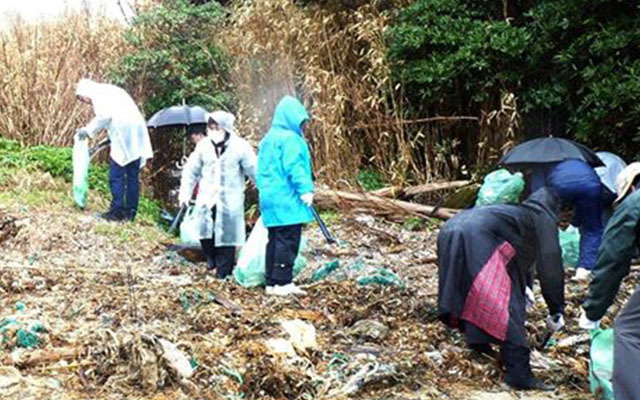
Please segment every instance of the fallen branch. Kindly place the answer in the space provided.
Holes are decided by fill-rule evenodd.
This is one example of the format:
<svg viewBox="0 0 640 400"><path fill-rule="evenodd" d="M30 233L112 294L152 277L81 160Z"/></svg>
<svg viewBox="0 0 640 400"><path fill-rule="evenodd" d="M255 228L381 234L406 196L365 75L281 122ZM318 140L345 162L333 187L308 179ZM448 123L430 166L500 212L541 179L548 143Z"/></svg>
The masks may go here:
<svg viewBox="0 0 640 400"><path fill-rule="evenodd" d="M364 208L378 214L391 212L396 214L400 214L416 216L423 218L436 217L442 219L447 219L452 217L456 214L458 210L444 208L440 208L398 200L389 199L367 193L358 194L354 193L324 189L318 188L315 192L315 197L319 204L332 207L340 207L345 209Z"/></svg>
<svg viewBox="0 0 640 400"><path fill-rule="evenodd" d="M409 196L426 193L439 190L460 188L469 185L470 181L457 181L445 182L429 183L421 185L407 187L395 186L384 188L369 192L370 194L382 197L389 197L394 198L404 196Z"/></svg>
<svg viewBox="0 0 640 400"><path fill-rule="evenodd" d="M28 352L15 352L2 358L2 365L9 365L23 367L30 367L45 364L52 364L61 361L67 361L76 360L84 354L84 349L71 348L67 347L57 348L49 350L31 350Z"/></svg>

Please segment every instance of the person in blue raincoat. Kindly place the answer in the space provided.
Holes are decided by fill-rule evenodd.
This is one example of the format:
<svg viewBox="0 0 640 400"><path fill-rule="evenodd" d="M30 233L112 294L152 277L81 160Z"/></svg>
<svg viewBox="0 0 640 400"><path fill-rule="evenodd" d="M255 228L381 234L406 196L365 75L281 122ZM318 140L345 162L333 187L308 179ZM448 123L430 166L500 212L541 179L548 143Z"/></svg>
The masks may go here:
<svg viewBox="0 0 640 400"><path fill-rule="evenodd" d="M576 209L572 223L580 229L580 255L574 279L579 280L584 280L589 278L592 270L595 266L597 254L601 242L604 229L602 220L603 202L603 186L599 177L594 168L582 160L574 159L569 159L553 165L545 171L541 170L534 171L531 177L531 187L533 192L542 186L546 186L552 188L560 198L563 204L570 204Z"/></svg>
<svg viewBox="0 0 640 400"><path fill-rule="evenodd" d="M312 204L314 187L311 170L311 159L308 146L303 136L304 128L310 117L305 108L298 100L290 96L284 96L276 107L270 129L260 143L258 151L257 186L259 193L259 204L264 224L268 230L268 242L266 250L266 293L276 295L302 294L306 293L292 283L294 262L299 249L303 224L310 222L314 219L310 209Z"/></svg>

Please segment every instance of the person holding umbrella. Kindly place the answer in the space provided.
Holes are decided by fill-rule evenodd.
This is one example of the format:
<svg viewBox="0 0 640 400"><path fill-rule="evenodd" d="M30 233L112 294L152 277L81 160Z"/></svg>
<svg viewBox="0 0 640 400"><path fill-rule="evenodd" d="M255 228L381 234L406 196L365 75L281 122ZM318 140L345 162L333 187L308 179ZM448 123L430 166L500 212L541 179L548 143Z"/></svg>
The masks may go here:
<svg viewBox="0 0 640 400"><path fill-rule="evenodd" d="M635 162L628 165L618 176L616 182L618 196L615 201L616 208L605 230L602 245L599 250L597 261L589 287L588 295L579 322L581 328L590 330L598 328L599 322L614 301L622 280L629 274L631 263L639 248L640 218L640 162ZM626 400L637 399L640 392L640 382L636 368L640 359L640 289L637 288L615 320L614 339L613 376L612 375L613 393L616 400Z"/></svg>
<svg viewBox="0 0 640 400"><path fill-rule="evenodd" d="M599 177L593 168L605 165L593 151L578 143L566 139L551 137L545 137L531 140L518 145L511 150L501 159L500 164L527 172L529 182L530 192L534 192L541 187L546 186L554 190L564 204L569 204L573 206L575 211L572 224L580 228L580 252L578 266L574 279L581 280L588 279L595 264L597 252L601 241L603 230L602 214L603 206L603 188Z"/></svg>
<svg viewBox="0 0 640 400"><path fill-rule="evenodd" d="M303 224L313 221L312 207L314 186L311 171L311 160L308 146L303 137L305 126L310 118L304 106L295 97L285 96L276 107L270 129L259 144L257 186L259 193L259 204L264 224L268 230L268 242L266 250L266 293L276 295L305 295L304 291L292 283L294 262L299 249Z"/></svg>
<svg viewBox="0 0 640 400"><path fill-rule="evenodd" d="M564 278L557 226L557 215L559 200L553 191L543 188L534 193L520 205L505 204L481 206L461 212L444 224L440 231L437 241L438 273L438 318L446 324L463 332L470 347L476 351L492 354L491 343L499 343L501 359L506 368L505 383L516 389L550 390L551 388L533 376L530 363L530 353L525 326L525 309L527 302L526 285L533 280L534 263L548 309L547 327L555 332L564 326Z"/></svg>
<svg viewBox="0 0 640 400"><path fill-rule="evenodd" d="M76 136L80 140L92 138L103 129L107 130L111 147L110 156L109 182L112 199L110 208L106 213L100 214L102 218L112 221L134 220L137 212L140 191L139 172L149 158L153 158L153 153L150 139L144 119L133 99L121 88L114 85L98 83L88 79L81 79L78 84L76 90L76 98L84 103L92 105L95 116L87 125L76 132Z"/></svg>
<svg viewBox="0 0 640 400"><path fill-rule="evenodd" d="M256 173L256 157L253 149L247 141L237 135L234 126L235 117L226 111L216 111L207 115L207 137L199 141L183 167L179 198L180 206L185 208L191 199L194 187L199 181L199 188L196 198L194 210L198 223L201 246L207 260L209 270L215 269L217 278L224 279L232 273L235 262L235 247L243 245L245 240L244 201L245 176L255 183Z"/></svg>
<svg viewBox="0 0 640 400"><path fill-rule="evenodd" d="M575 159L569 159L558 163L549 167L546 171L542 169L535 170L531 175L531 186L533 191L545 185L553 189L559 196L563 204L571 204L574 208L574 215L572 224L580 229L580 252L574 280L587 280L595 265L597 252L601 242L604 229L603 224L603 187L600 179L593 167L581 160Z"/></svg>

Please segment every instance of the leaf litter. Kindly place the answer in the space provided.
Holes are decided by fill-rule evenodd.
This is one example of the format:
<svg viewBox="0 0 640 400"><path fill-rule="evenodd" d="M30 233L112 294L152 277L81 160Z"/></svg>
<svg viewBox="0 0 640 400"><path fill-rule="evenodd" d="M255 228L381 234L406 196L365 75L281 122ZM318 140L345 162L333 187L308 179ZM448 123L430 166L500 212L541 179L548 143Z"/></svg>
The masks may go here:
<svg viewBox="0 0 640 400"><path fill-rule="evenodd" d="M204 272L204 264L195 265L166 250L163 243L171 240L154 227L103 222L71 208L26 208L14 204L0 208L0 221L14 221L0 245L0 294L2 300L0 319L15 318L24 326L41 325L40 341L30 348L16 345L17 329L7 329L0 353L0 388L5 399L31 398L74 399L86 398L175 399L385 399L472 398L469 393L500 393L511 396L503 384L498 360L474 355L466 349L463 336L448 329L436 319L437 266L434 262L437 228L417 232L403 229L402 225L358 215L344 214L329 226L342 243L338 246L327 245L314 225L306 228L308 265L297 281L309 294L301 298L277 298L265 296L263 289L246 289L231 281L219 281ZM586 295L586 285L567 282L567 329L553 336L547 348L539 348L547 335L544 320L546 310L538 290L536 307L529 314L527 326L532 344L534 372L558 387L555 399L588 398L588 340L577 326L579 307ZM356 272L379 269L392 273L402 285L373 280L362 285ZM633 270L615 304L613 316L631 293L639 271ZM334 262L329 273L318 278L318 270ZM371 229L363 230L355 219L366 220ZM22 311L15 310L18 303L24 306Z"/></svg>

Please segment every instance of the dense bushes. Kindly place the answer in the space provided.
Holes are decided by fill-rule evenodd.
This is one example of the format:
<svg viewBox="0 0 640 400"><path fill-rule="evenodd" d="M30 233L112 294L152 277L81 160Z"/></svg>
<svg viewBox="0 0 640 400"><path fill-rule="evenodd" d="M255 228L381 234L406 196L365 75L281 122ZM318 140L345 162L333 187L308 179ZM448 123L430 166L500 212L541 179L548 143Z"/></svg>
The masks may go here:
<svg viewBox="0 0 640 400"><path fill-rule="evenodd" d="M497 2L462 0L418 0L413 4L401 11L389 31L389 57L393 64L394 79L403 86L413 114L472 114L495 107L502 92L514 92L520 99L519 103L526 131L532 134L570 135L596 148L614 150L631 159L640 148L640 58L636 55L640 44L640 10L635 2L620 0L596 0L587 2L579 0L524 0ZM635 138L633 146L628 138Z"/></svg>
<svg viewBox="0 0 640 400"><path fill-rule="evenodd" d="M199 105L209 109L220 108L226 109L233 108L233 97L231 92L227 60L221 48L212 40L216 34L224 34L222 27L226 13L218 2L210 2L200 5L195 5L185 0L167 0L162 3L135 17L131 26L125 34L125 39L132 49L129 53L125 55L111 72L112 81L127 88L131 92L139 94L138 98L144 99L144 110L148 116L162 108L183 103Z"/></svg>

